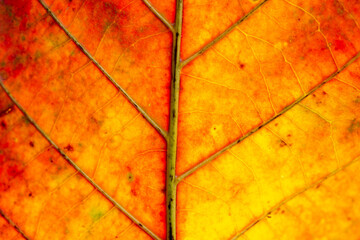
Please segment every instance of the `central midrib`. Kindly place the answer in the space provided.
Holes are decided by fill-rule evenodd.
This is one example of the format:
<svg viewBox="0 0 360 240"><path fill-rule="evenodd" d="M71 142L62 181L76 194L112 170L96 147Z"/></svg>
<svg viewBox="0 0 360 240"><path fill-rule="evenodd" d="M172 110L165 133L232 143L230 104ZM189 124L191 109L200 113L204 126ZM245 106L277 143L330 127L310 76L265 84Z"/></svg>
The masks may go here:
<svg viewBox="0 0 360 240"><path fill-rule="evenodd" d="M175 25L173 35L172 67L171 89L170 94L169 130L167 138L167 158L166 181L166 236L167 240L176 240L176 201L177 181L175 173L176 166L178 123L179 94L180 86L180 75L181 65L180 56L181 38L182 24L183 4L183 0L177 0L176 5L176 14Z"/></svg>

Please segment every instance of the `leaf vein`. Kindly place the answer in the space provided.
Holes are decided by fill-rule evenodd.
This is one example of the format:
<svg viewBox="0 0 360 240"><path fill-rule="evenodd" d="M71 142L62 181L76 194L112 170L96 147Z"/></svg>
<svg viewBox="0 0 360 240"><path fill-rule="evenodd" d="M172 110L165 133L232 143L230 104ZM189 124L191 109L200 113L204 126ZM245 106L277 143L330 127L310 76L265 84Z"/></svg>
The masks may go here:
<svg viewBox="0 0 360 240"><path fill-rule="evenodd" d="M184 60L181 65L181 69L183 67L196 58L201 55L209 49L226 36L231 32L240 24L248 18L255 12L263 5L270 0L264 0L257 5L250 11L242 17L236 22L231 26L225 30L225 31L208 43L203 47L191 56Z"/></svg>
<svg viewBox="0 0 360 240"><path fill-rule="evenodd" d="M234 236L231 240L235 240L237 239L248 231L253 227L259 222L266 218L267 216L296 197L305 192L311 188L313 188L322 183L326 180L334 176L341 171L342 171L349 167L360 160L360 157L358 157L341 167L331 172L312 184L310 186L306 187L299 191L289 196L274 206L267 212L262 215L254 221L252 222L238 234Z"/></svg>
<svg viewBox="0 0 360 240"><path fill-rule="evenodd" d="M333 73L327 78L314 87L306 94L300 97L292 103L284 108L277 114L272 117L265 122L251 130L245 135L242 136L233 142L224 147L196 165L191 168L177 178L178 183L179 182L196 171L215 159L219 156L226 151L244 140L261 129L262 128L270 123L298 104L314 92L320 88L325 84L336 77L337 75L350 65L360 57L360 52L359 52L347 62L339 69Z"/></svg>
<svg viewBox="0 0 360 240"><path fill-rule="evenodd" d="M124 96L142 115L166 140L167 136L167 132L160 127L145 111L138 103L136 103L134 99L115 81L111 76L98 62L85 48L67 29L60 21L51 10L42 0L38 0L40 3L48 13L55 21L59 26L76 45L93 63L106 77L119 91L121 91Z"/></svg>
<svg viewBox="0 0 360 240"><path fill-rule="evenodd" d="M174 34L175 30L173 26L159 11L152 5L150 1L146 0L142 0L143 2L157 18L167 27L168 27Z"/></svg>
<svg viewBox="0 0 360 240"><path fill-rule="evenodd" d="M113 204L124 214L143 230L145 232L154 239L159 240L161 239L136 218L121 205L104 190L90 177L68 156L44 131L28 114L12 95L9 91L5 86L0 76L0 85L7 95L11 100L23 114L25 117L38 131L53 147L67 162L87 180L91 185L107 199Z"/></svg>
<svg viewBox="0 0 360 240"><path fill-rule="evenodd" d="M30 240L30 239L19 227L19 226L14 223L0 208L0 214L14 229L23 236L26 240Z"/></svg>

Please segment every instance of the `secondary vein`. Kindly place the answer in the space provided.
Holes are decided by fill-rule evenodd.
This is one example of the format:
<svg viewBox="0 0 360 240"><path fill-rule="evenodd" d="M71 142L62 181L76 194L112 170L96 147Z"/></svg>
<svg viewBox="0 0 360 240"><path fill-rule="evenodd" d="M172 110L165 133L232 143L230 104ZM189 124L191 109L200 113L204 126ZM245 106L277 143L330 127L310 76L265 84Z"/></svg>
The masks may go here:
<svg viewBox="0 0 360 240"><path fill-rule="evenodd" d="M48 13L54 20L59 26L75 44L93 63L106 77L124 96L142 115L161 135L163 137L167 140L167 132L151 118L141 106L122 88L113 78L102 66L75 37L67 29L51 10L42 0L38 0L39 2L45 9Z"/></svg>
<svg viewBox="0 0 360 240"><path fill-rule="evenodd" d="M182 62L181 67L183 67L196 58L201 55L217 43L231 32L240 24L248 18L255 12L263 5L270 0L264 0L257 5L250 11L222 33L211 41L211 42L208 43L203 47L191 56L186 59Z"/></svg>
<svg viewBox="0 0 360 240"><path fill-rule="evenodd" d="M231 240L235 240L237 239L248 231L253 227L259 222L266 218L269 215L276 210L299 195L305 192L311 188L313 188L317 186L329 178L334 176L341 171L342 171L349 167L360 160L360 157L358 157L343 166L331 172L319 180L310 185L291 195L286 198L285 199L274 206L268 211L253 221L239 233L232 238L231 239Z"/></svg>
<svg viewBox="0 0 360 240"><path fill-rule="evenodd" d="M26 240L30 240L30 236L29 238L24 232L24 231L21 230L18 225L17 225L3 212L0 208L0 215L12 226L13 226L16 231L22 235L22 238L23 236Z"/></svg>
<svg viewBox="0 0 360 240"><path fill-rule="evenodd" d="M233 142L224 147L206 159L202 161L181 175L177 178L177 182L181 182L185 178L192 174L196 171L209 163L226 151L231 148L243 141L250 136L258 131L262 128L270 123L291 109L302 101L325 84L331 80L360 57L360 51L355 56L351 58L351 59L335 72L330 75L330 76L314 87L307 93L299 98L289 105L287 106L281 111L268 120L257 127L253 129L243 136L239 138Z"/></svg>
<svg viewBox="0 0 360 240"><path fill-rule="evenodd" d="M103 189L90 177L62 150L45 132L25 110L18 102L13 96L10 92L5 86L1 77L0 78L0 86L11 100L22 113L24 115L28 122L32 124L38 131L49 143L68 163L87 180L90 184L108 200L124 214L131 220L140 228L150 236L154 239L159 240L161 239L141 222L136 218L121 205L114 199Z"/></svg>
<svg viewBox="0 0 360 240"><path fill-rule="evenodd" d="M151 1L146 0L142 0L144 3L157 18L166 26L170 29L170 31L174 33L175 31L175 30L172 24L159 12L158 11L150 2Z"/></svg>

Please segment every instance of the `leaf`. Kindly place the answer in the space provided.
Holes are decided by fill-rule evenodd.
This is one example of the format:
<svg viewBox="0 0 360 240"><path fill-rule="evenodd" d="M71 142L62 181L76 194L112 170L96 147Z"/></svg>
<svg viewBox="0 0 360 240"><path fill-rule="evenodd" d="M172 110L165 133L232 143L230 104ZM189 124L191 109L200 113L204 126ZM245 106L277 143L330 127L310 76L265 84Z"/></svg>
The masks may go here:
<svg viewBox="0 0 360 240"><path fill-rule="evenodd" d="M187 1L122 1L64 0L48 1L2 0L0 6L0 187L0 239L284 239L358 239L360 235L359 189L360 129L360 4L354 0L333 0L299 1L295 0Z"/></svg>

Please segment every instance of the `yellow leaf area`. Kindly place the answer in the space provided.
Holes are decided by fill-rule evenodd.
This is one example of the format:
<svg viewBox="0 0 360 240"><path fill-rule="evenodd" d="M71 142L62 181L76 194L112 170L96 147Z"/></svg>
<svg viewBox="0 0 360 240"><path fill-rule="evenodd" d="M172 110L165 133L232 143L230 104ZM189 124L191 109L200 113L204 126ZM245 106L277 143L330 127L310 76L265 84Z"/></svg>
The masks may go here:
<svg viewBox="0 0 360 240"><path fill-rule="evenodd" d="M196 0L181 1L113 0L1 0L0 8L0 239L178 239L182 240L221 239L359 239L360 233L360 114L360 4L357 0L226 0L222 1ZM178 115L175 186L176 192L176 236L169 237L167 182L170 137L171 117ZM180 72L179 111L170 114L173 94L170 85L176 72ZM173 54L180 48L180 62L178 67ZM183 12L180 25L175 16ZM173 42L173 36L182 38L180 43Z"/></svg>

